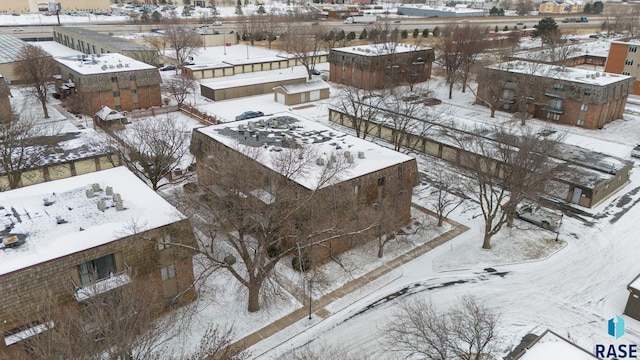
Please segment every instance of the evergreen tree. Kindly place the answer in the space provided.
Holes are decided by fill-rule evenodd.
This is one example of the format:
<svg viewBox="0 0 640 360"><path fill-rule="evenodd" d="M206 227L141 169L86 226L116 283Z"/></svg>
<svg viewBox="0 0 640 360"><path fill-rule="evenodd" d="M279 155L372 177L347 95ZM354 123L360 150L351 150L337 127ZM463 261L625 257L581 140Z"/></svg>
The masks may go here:
<svg viewBox="0 0 640 360"><path fill-rule="evenodd" d="M266 12L266 11L263 5L260 5L257 11L258 14L265 14Z"/></svg>
<svg viewBox="0 0 640 360"><path fill-rule="evenodd" d="M146 23L150 22L150 18L149 14L147 10L144 10L141 15L140 18L141 22Z"/></svg>
<svg viewBox="0 0 640 360"><path fill-rule="evenodd" d="M505 14L505 10L501 8L500 10L499 8L498 16L504 16Z"/></svg>
<svg viewBox="0 0 640 360"><path fill-rule="evenodd" d="M494 16L498 15L499 11L499 9L495 6L494 6L490 9L489 14L493 16Z"/></svg>
<svg viewBox="0 0 640 360"><path fill-rule="evenodd" d="M367 39L368 34L366 29L365 27L359 37L360 41L361 40Z"/></svg>
<svg viewBox="0 0 640 360"><path fill-rule="evenodd" d="M240 4L239 4L236 6L235 13L237 15L243 15L242 5ZM240 3L241 0L238 0L239 3Z"/></svg>
<svg viewBox="0 0 640 360"><path fill-rule="evenodd" d="M218 17L220 14L215 4L212 4L210 12L212 17Z"/></svg>
<svg viewBox="0 0 640 360"><path fill-rule="evenodd" d="M436 26L433 31L432 33L434 37L438 37L440 34L440 30L438 26Z"/></svg>
<svg viewBox="0 0 640 360"><path fill-rule="evenodd" d="M338 40L344 40L346 38L346 34L344 30L341 30L341 31L338 36Z"/></svg>
<svg viewBox="0 0 640 360"><path fill-rule="evenodd" d="M506 25L503 27L503 31L509 31L509 27L510 26Z"/></svg>
<svg viewBox="0 0 640 360"><path fill-rule="evenodd" d="M499 29L497 25L496 24L494 32L496 33L499 32Z"/></svg>
<svg viewBox="0 0 640 360"><path fill-rule="evenodd" d="M356 37L356 33L353 31L351 31L347 36L347 40L350 41L354 40Z"/></svg>
<svg viewBox="0 0 640 360"><path fill-rule="evenodd" d="M157 10L153 12L151 16L151 21L154 23L160 23L162 20L162 15Z"/></svg>
<svg viewBox="0 0 640 360"><path fill-rule="evenodd" d="M591 9L592 13L596 14L600 14L603 10L604 9L604 5L602 1L595 1L593 4Z"/></svg>
<svg viewBox="0 0 640 360"><path fill-rule="evenodd" d="M592 4L590 3L586 3L586 4L583 10L584 13L591 13L592 11Z"/></svg>
<svg viewBox="0 0 640 360"><path fill-rule="evenodd" d="M429 29L427 28L425 28L422 33L422 37L427 38L429 35Z"/></svg>
<svg viewBox="0 0 640 360"><path fill-rule="evenodd" d="M420 32L419 33L419 29L415 28L417 29L414 29L412 36L413 38L417 38L418 37Z"/></svg>
<svg viewBox="0 0 640 360"><path fill-rule="evenodd" d="M406 29L402 31L401 34L401 38L403 39L407 39L408 37L408 32Z"/></svg>

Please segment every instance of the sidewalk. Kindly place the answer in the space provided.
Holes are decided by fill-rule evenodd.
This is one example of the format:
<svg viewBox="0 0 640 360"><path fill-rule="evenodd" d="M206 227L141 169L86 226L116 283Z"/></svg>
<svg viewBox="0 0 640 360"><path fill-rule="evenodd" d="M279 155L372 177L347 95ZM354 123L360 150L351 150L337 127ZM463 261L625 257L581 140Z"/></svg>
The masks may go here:
<svg viewBox="0 0 640 360"><path fill-rule="evenodd" d="M364 286L406 263L411 261L449 240L454 238L468 230L466 226L449 219L444 220L452 226L450 230L413 249L377 268L319 298L314 300L312 304L312 312L317 316L323 319L327 318L333 314L324 307ZM308 316L309 312L308 304L302 305L302 307L245 337L229 345L235 347L241 351L246 349L271 336ZM425 208L416 204L411 204L414 208L435 217L436 214Z"/></svg>

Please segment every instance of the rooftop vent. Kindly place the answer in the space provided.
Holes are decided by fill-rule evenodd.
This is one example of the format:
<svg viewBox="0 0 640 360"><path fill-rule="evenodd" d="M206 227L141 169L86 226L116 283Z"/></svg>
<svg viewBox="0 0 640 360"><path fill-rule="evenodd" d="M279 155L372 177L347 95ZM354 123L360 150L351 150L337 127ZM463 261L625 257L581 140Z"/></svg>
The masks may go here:
<svg viewBox="0 0 640 360"><path fill-rule="evenodd" d="M101 200L97 202L97 206L98 210L102 211L104 212L106 208L106 202L103 200Z"/></svg>
<svg viewBox="0 0 640 360"><path fill-rule="evenodd" d="M64 224L68 222L61 216L59 215L55 217L56 219L56 224Z"/></svg>
<svg viewBox="0 0 640 360"><path fill-rule="evenodd" d="M130 64L129 63L125 63L124 65L126 68L130 67Z"/></svg>
<svg viewBox="0 0 640 360"><path fill-rule="evenodd" d="M110 64L109 67L110 69L114 69L114 65Z"/></svg>
<svg viewBox="0 0 640 360"><path fill-rule="evenodd" d="M101 191L99 183L93 183L92 186L92 188L94 192L98 192Z"/></svg>
<svg viewBox="0 0 640 360"><path fill-rule="evenodd" d="M101 68L102 70L106 70L107 69L107 65L102 65Z"/></svg>
<svg viewBox="0 0 640 360"><path fill-rule="evenodd" d="M118 63L117 66L117 68L121 68L124 66L120 63Z"/></svg>
<svg viewBox="0 0 640 360"><path fill-rule="evenodd" d="M44 206L49 206L53 204L54 204L55 201L52 201L48 198L44 198L43 201Z"/></svg>
<svg viewBox="0 0 640 360"><path fill-rule="evenodd" d="M365 155L363 151L358 151L358 158L360 159L364 159L365 157Z"/></svg>
<svg viewBox="0 0 640 360"><path fill-rule="evenodd" d="M112 186L107 186L106 189L106 195L108 196L112 196L113 194L113 190Z"/></svg>
<svg viewBox="0 0 640 360"><path fill-rule="evenodd" d="M323 158L317 158L316 163L319 166L324 166L325 162Z"/></svg>
<svg viewBox="0 0 640 360"><path fill-rule="evenodd" d="M85 193L87 198L93 198L95 195L95 193L93 189L91 187L90 189L86 189L86 192Z"/></svg>
<svg viewBox="0 0 640 360"><path fill-rule="evenodd" d="M113 196L113 201L115 202L122 201L121 196L119 193L114 193Z"/></svg>
<svg viewBox="0 0 640 360"><path fill-rule="evenodd" d="M115 205L117 211L121 211L124 210L123 202L121 201L117 201L116 200Z"/></svg>
<svg viewBox="0 0 640 360"><path fill-rule="evenodd" d="M21 242L18 236L14 235L13 235L3 239L3 243L5 248L9 247L13 247L17 246L21 244Z"/></svg>

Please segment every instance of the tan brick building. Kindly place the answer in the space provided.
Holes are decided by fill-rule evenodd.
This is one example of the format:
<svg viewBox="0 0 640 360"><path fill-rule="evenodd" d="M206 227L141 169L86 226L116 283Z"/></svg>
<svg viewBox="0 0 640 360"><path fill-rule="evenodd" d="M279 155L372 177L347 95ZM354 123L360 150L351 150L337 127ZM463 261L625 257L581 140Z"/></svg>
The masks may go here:
<svg viewBox="0 0 640 360"><path fill-rule="evenodd" d="M636 80L633 85L632 94L636 95L640 95L640 68L637 66L640 65L640 53L638 50L640 47L640 41L636 40L632 40L627 42L612 41L606 62L604 71L610 73L626 75L635 77Z"/></svg>
<svg viewBox="0 0 640 360"><path fill-rule="evenodd" d="M542 2L539 6L539 14L559 14L580 13L584 12L585 2L581 1L566 1L552 0L548 0Z"/></svg>
<svg viewBox="0 0 640 360"><path fill-rule="evenodd" d="M434 58L434 52L432 48L396 43L384 43L331 49L328 60L330 67L329 80L334 82L367 90L380 89L410 82L415 83L427 81L431 76L432 65Z"/></svg>
<svg viewBox="0 0 640 360"><path fill-rule="evenodd" d="M0 306L0 354L18 350L15 344L45 329L33 329L39 324L54 322L42 309L42 294L45 289L58 304L69 306L80 306L89 299L134 282L143 282L158 290L158 299L146 299L150 304L155 301L166 304L192 300L195 295L191 287L194 279L191 252L176 244L195 246L196 241L188 221L163 199L123 166L88 174L4 192L3 203L16 211L5 209L2 251L0 255L0 287L3 299ZM136 231L132 225L136 221L145 226Z"/></svg>
<svg viewBox="0 0 640 360"><path fill-rule="evenodd" d="M49 12L49 1L37 0L12 0L10 1L0 1L0 13L12 13L27 14L44 13ZM111 0L57 0L52 2L61 3L62 12L71 11L84 11L88 12L93 11L110 11L110 6Z"/></svg>
<svg viewBox="0 0 640 360"><path fill-rule="evenodd" d="M489 73L487 77L492 80L479 85L476 103L482 104L497 93L501 94L502 105L500 109L511 112L525 111L537 118L563 124L579 126L589 129L601 129L605 124L622 117L628 96L631 91L635 78L627 75L619 75L595 71L522 61L512 61L485 67Z"/></svg>
<svg viewBox="0 0 640 360"><path fill-rule="evenodd" d="M59 76L56 86L58 92L64 95L77 95L84 107L83 112L92 115L105 106L118 110L128 111L162 105L161 98L161 85L162 81L158 69L153 66L116 53L66 57L53 59L59 64Z"/></svg>
<svg viewBox="0 0 640 360"><path fill-rule="evenodd" d="M377 234L387 234L407 224L410 220L411 190L418 183L417 161L411 157L290 114L286 113L277 116L253 119L195 129L192 136L191 152L196 156L198 180L201 186L219 185L222 180L219 171L222 166L218 161L223 161L245 167L258 179L269 179L257 189L249 191L256 201L269 202L269 206L277 206L279 201L288 201L276 197L279 189L293 189L299 194L298 199L307 199L312 192L314 199L296 211L296 220L287 218L287 223L279 226L289 239L298 229L311 227L318 229L333 227L339 228L346 233L366 228L372 229L367 235L357 240L352 237L344 236L312 249L313 259L320 262L326 260L330 254L336 254L373 238ZM276 163L292 154L298 159L307 157L311 160L297 173L285 177ZM343 173L338 174L339 179L317 188L320 177L341 160L349 164ZM259 156L250 157L255 151L262 151Z"/></svg>

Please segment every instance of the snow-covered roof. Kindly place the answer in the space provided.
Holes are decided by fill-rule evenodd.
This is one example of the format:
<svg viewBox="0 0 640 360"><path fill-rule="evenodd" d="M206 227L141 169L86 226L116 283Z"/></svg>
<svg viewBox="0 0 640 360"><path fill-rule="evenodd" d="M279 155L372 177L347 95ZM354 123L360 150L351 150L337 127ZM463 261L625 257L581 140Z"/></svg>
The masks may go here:
<svg viewBox="0 0 640 360"><path fill-rule="evenodd" d="M632 78L631 76L622 75L588 70L578 68L564 67L556 65L543 64L525 61L516 60L503 63L487 66L493 69L541 77L587 84L595 86L604 86Z"/></svg>
<svg viewBox="0 0 640 360"><path fill-rule="evenodd" d="M5 63L10 63L16 61L18 57L18 54L22 48L27 44L23 41L13 36L4 33L0 33L0 64Z"/></svg>
<svg viewBox="0 0 640 360"><path fill-rule="evenodd" d="M332 49L332 51L338 51L367 56L375 56L386 55L396 53L403 53L424 50L430 48L426 47L406 44L398 43L380 43L378 44L374 44L353 46L337 48Z"/></svg>
<svg viewBox="0 0 640 360"><path fill-rule="evenodd" d="M170 224L184 218L176 209L123 166L110 169L43 183L0 193L0 210L4 224L14 223L10 233L26 237L21 245L0 250L0 275L21 269L114 241L128 234L134 221L148 230ZM106 186L111 186L114 193L120 194L125 210L117 211L111 196L106 195ZM99 184L100 191L92 198L87 197L86 192L93 184ZM104 199L106 203L106 209L102 211L98 209L97 202ZM53 203L46 207L44 198Z"/></svg>
<svg viewBox="0 0 640 360"><path fill-rule="evenodd" d="M122 113L121 113L116 110L112 109L107 106L104 106L101 110L95 113L96 116L100 119L104 121L109 121L118 120L126 118L126 116Z"/></svg>
<svg viewBox="0 0 640 360"><path fill-rule="evenodd" d="M536 51L525 51L517 53L512 58L527 60L549 62L556 61L560 59L564 61L564 57L573 58L583 56L590 56L606 58L609 52L611 42L607 40L597 40L593 41L588 41L572 44L565 49L553 49L547 48Z"/></svg>
<svg viewBox="0 0 640 360"><path fill-rule="evenodd" d="M94 31L82 27L58 26L54 26L54 32L70 32L86 38L88 38L100 43L107 44L120 50L121 51L151 51L148 47L116 37Z"/></svg>
<svg viewBox="0 0 640 360"><path fill-rule="evenodd" d="M630 288L636 291L640 292L640 276L639 274L628 286L628 288Z"/></svg>
<svg viewBox="0 0 640 360"><path fill-rule="evenodd" d="M547 330L524 352L513 360L545 360L552 359L575 360L586 360L597 359L592 354L551 331Z"/></svg>
<svg viewBox="0 0 640 360"><path fill-rule="evenodd" d="M109 53L107 54L102 54L74 56L55 58L57 62L81 74L88 75L93 74L112 73L126 71L157 69L150 65L118 53Z"/></svg>
<svg viewBox="0 0 640 360"><path fill-rule="evenodd" d="M39 47L46 52L50 54L53 58L60 57L65 57L81 55L83 54L81 51L75 50L60 43L53 41L40 41L32 43L32 44Z"/></svg>
<svg viewBox="0 0 640 360"><path fill-rule="evenodd" d="M250 73L251 76L230 76L201 81L201 86L207 87L216 90L231 88L242 86L252 85L280 81L294 80L296 79L304 81L307 77L290 71L281 70L283 71L265 73L261 72L255 73Z"/></svg>
<svg viewBox="0 0 640 360"><path fill-rule="evenodd" d="M322 80L315 80L304 83L298 84L285 85L279 86L273 89L281 88L288 94L298 94L304 92L318 90L328 89L331 87L327 83Z"/></svg>
<svg viewBox="0 0 640 360"><path fill-rule="evenodd" d="M309 147L314 155L324 159L324 164L328 164L331 155L346 157L346 152L352 153L353 163L344 173L340 174L340 181L351 179L411 160L412 157L346 134L318 123L307 120L287 112L277 114L249 120L239 121L229 124L214 125L196 129L198 131L234 149L241 145L256 147L261 146L266 149L265 155L259 159L262 164L276 171L276 155L282 151L289 151L290 144L296 143L295 147L302 148ZM326 165L317 165L314 158L308 168L296 175L292 180L307 188L312 189L316 187L319 175ZM255 133L246 138L248 130L253 128ZM240 133L240 125L246 131Z"/></svg>

